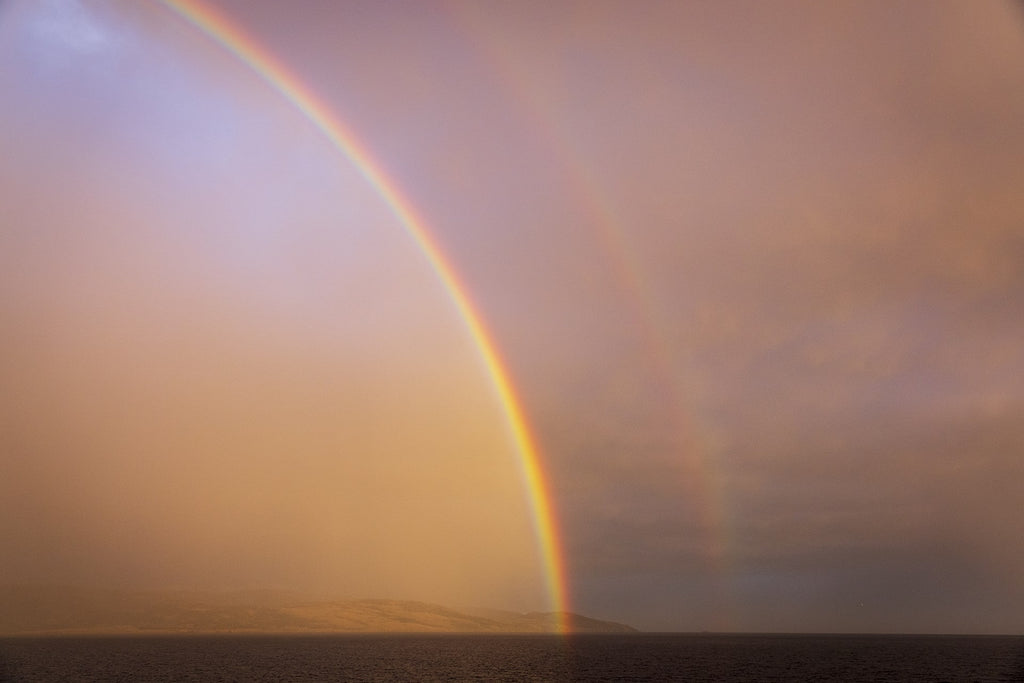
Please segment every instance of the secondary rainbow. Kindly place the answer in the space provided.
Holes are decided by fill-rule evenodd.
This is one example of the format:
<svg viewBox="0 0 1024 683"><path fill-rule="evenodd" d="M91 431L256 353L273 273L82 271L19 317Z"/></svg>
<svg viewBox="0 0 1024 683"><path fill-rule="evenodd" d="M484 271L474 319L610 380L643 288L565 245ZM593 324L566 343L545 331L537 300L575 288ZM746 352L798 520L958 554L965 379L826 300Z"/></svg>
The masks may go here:
<svg viewBox="0 0 1024 683"><path fill-rule="evenodd" d="M715 577L726 577L729 559L729 510L721 488L721 480L695 405L689 398L691 381L684 362L670 340L674 337L658 304L656 292L643 266L642 259L630 237L628 213L615 205L605 190L597 167L579 144L542 78L538 80L522 47L509 38L509 34L487 10L488 5L480 3L445 4L449 18L508 95L510 106L518 110L551 155L552 166L563 175L563 194L573 201L605 255L613 278L630 297L636 316L636 326L645 333L647 347L659 369L665 391L664 402L673 414L679 471L685 473L685 489L699 499L696 509L702 531L702 552L707 566ZM723 603L730 602L725 580L717 583ZM727 620L730 607L726 605L722 610Z"/></svg>
<svg viewBox="0 0 1024 683"><path fill-rule="evenodd" d="M430 234L426 224L351 131L302 81L228 18L210 6L195 0L163 0L165 5L240 59L269 85L294 105L354 166L384 201L429 262L464 322L487 370L504 411L516 446L533 516L532 520L545 575L546 587L552 611L558 613L557 629L564 631L566 626L563 615L567 610L567 590L557 524L539 454L506 370L488 333L453 269Z"/></svg>

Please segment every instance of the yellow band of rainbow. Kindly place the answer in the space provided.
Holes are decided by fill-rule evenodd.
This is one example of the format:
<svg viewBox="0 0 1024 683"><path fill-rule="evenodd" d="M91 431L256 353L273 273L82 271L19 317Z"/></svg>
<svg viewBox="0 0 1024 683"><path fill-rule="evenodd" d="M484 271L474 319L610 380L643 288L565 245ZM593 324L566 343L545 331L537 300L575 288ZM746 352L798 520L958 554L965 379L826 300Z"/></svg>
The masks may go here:
<svg viewBox="0 0 1024 683"><path fill-rule="evenodd" d="M436 274L465 324L492 381L513 436L533 517L532 521L544 572L550 608L556 615L556 627L560 632L566 630L567 589L555 515L538 452L512 385L492 340L454 271L431 236L424 221L380 168L350 130L293 74L228 18L211 7L196 0L163 0L164 4L244 62L269 85L297 108L361 174L383 200L421 251Z"/></svg>

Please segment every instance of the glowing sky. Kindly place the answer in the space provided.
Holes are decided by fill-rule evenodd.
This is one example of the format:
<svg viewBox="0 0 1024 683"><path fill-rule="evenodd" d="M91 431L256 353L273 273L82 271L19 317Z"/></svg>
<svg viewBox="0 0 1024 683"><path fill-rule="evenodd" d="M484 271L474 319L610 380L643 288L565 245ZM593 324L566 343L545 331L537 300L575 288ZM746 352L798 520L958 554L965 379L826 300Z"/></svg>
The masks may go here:
<svg viewBox="0 0 1024 683"><path fill-rule="evenodd" d="M348 125L428 223L496 342L539 445L561 526L572 609L647 629L700 630L1024 632L1024 16L1019 5L1000 2L255 2L213 3L298 76ZM290 104L229 53L159 4L108 0L9 0L0 5L0 526L0 581L219 588L274 586L325 594L543 609L548 601L515 446L479 354L437 276L373 189Z"/></svg>

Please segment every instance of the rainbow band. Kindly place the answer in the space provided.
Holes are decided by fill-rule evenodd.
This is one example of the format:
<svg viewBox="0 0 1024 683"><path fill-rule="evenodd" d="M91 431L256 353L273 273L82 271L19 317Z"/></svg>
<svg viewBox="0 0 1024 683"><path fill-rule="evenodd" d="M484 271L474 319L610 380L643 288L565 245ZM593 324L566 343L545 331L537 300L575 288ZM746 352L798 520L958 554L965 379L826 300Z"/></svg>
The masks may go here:
<svg viewBox="0 0 1024 683"><path fill-rule="evenodd" d="M513 435L532 510L534 530L543 564L550 607L556 614L556 628L565 632L566 586L556 522L538 452L507 373L483 324L455 273L430 235L426 225L396 186L374 162L368 151L359 145L353 133L294 75L226 17L198 0L163 0L164 4L244 62L269 85L294 105L356 168L383 200L426 258L453 302L479 352L496 391Z"/></svg>

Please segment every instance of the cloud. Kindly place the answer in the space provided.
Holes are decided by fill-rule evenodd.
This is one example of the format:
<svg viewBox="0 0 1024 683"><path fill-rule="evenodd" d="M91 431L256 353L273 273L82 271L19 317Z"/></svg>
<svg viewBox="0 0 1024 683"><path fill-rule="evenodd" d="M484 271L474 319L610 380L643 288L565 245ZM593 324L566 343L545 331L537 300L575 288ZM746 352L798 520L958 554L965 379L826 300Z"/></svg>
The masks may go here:
<svg viewBox="0 0 1024 683"><path fill-rule="evenodd" d="M40 5L39 12L29 24L34 34L42 43L51 45L55 44L70 51L87 54L108 50L116 43L115 34L106 22L99 20L76 0L49 0Z"/></svg>
<svg viewBox="0 0 1024 683"><path fill-rule="evenodd" d="M827 629L1009 629L1021 570L1019 384L1024 293L1021 184L1024 40L1009 5L703 3L630 7L602 3L452 7L438 14L376 5L339 19L329 5L280 16L274 2L229 8L345 119L422 214L493 335L539 440L563 530L577 608L652 628ZM11 495L11 519L38 521L4 531L23 552L18 568L90 566L95 576L119 575L90 551L110 548L124 575L159 580L206 575L227 582L239 557L252 563L246 579L329 585L332 574L355 586L442 592L466 579L459 572L514 567L472 587L530 594L533 552L513 461L488 470L494 444L505 443L464 331L421 259L354 173L290 118L289 106L232 70L231 62L140 12L140 70L62 127L61 88L4 113L26 135L9 134L9 209L27 229L6 233L6 370L22 390L6 394L12 461L26 492L53 485L59 496ZM463 565L417 575L407 567L427 553L455 555ZM399 537L407 517L414 519L407 543L370 543L374 532ZM463 554L460 538L486 538L484 560ZM107 496L120 480L137 483L134 494ZM193 57L167 62L179 40ZM122 552L124 539L147 548L138 555Z"/></svg>

